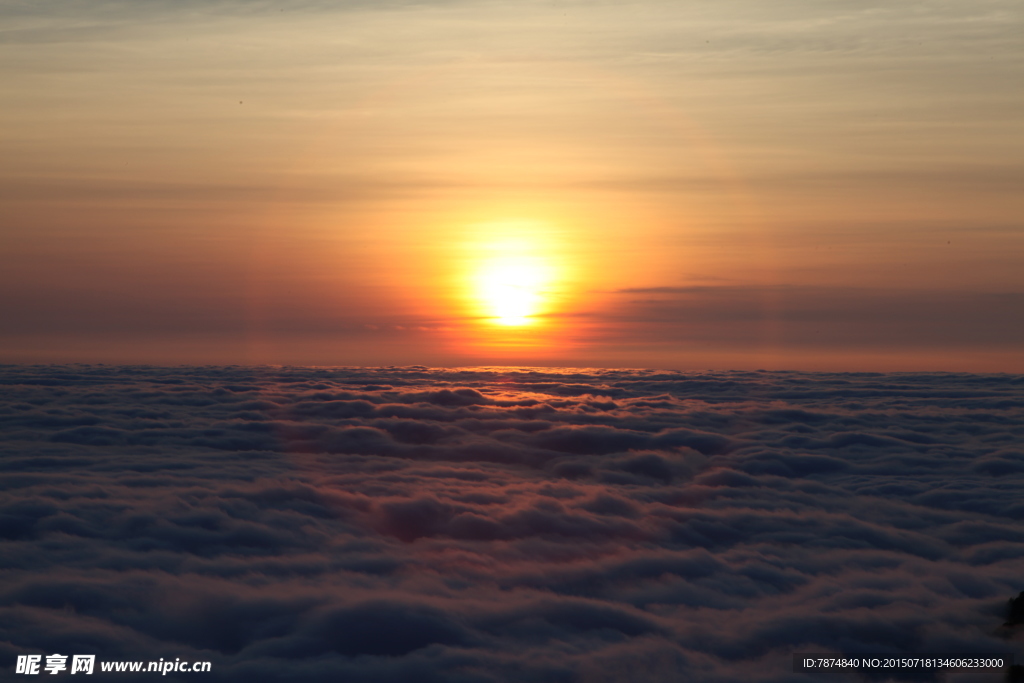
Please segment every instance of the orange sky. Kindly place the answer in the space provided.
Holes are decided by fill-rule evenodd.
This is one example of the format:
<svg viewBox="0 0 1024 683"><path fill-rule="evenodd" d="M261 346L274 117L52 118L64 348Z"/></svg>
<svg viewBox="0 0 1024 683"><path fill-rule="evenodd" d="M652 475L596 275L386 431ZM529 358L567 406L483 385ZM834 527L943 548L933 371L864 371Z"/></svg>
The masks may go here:
<svg viewBox="0 0 1024 683"><path fill-rule="evenodd" d="M992 0L967 3L761 2L286 2L229 1L72 3L47 1L0 5L0 182L0 362L81 362L631 366L636 367L1024 371L1024 194L1020 190L1024 143L1021 120L1024 19L1015 3Z"/></svg>

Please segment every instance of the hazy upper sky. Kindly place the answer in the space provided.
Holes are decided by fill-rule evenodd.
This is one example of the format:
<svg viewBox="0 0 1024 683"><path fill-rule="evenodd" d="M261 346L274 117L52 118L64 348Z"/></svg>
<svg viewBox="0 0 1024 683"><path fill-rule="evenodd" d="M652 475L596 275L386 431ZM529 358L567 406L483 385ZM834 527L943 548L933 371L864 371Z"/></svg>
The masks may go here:
<svg viewBox="0 0 1024 683"><path fill-rule="evenodd" d="M1024 10L1016 0L892 2L786 0L345 2L0 0L0 360L176 363L535 364L750 368L1024 371Z"/></svg>

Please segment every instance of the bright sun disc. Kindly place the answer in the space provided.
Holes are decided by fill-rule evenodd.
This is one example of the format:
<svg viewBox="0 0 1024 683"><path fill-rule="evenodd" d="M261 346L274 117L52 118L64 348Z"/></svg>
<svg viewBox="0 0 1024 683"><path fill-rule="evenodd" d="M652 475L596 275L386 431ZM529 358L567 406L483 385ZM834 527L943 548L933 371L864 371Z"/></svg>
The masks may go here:
<svg viewBox="0 0 1024 683"><path fill-rule="evenodd" d="M532 323L532 317L540 311L543 303L543 289L548 278L545 268L539 260L527 256L518 255L514 256L497 257L484 264L478 275L478 294L484 307L494 323L507 326L520 326Z"/></svg>
<svg viewBox="0 0 1024 683"><path fill-rule="evenodd" d="M552 317L564 303L567 271L564 256L557 239L557 231L547 222L527 220L496 220L471 225L469 234L461 241L461 263L458 269L459 285L466 312L480 326L506 328L506 334L487 335L482 338L509 344L512 339L522 340L527 338L536 341L540 332L551 329ZM524 337L512 328L528 334Z"/></svg>

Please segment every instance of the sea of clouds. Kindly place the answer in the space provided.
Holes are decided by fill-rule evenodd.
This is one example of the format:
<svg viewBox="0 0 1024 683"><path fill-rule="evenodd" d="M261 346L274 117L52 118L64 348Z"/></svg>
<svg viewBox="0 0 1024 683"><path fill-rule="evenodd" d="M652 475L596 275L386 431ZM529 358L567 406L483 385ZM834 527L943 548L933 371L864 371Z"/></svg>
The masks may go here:
<svg viewBox="0 0 1024 683"><path fill-rule="evenodd" d="M679 373L629 370L169 367L73 366L0 367L0 666L11 677L17 654L96 654L100 660L209 660L211 673L169 674L164 680L382 683L852 681L849 674L794 673L792 653L1024 653L1022 629L1004 626L1008 601L1024 588L1024 377L1007 375L748 372ZM963 671L943 674L948 682L1004 680L1001 674Z"/></svg>

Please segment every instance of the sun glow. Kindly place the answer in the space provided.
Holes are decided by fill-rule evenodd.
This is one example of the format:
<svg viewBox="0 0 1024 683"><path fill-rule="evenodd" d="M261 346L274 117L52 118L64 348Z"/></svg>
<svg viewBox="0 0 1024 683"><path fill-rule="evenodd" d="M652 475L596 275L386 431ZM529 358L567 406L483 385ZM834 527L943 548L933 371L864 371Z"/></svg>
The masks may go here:
<svg viewBox="0 0 1024 683"><path fill-rule="evenodd" d="M566 273L549 225L530 221L506 221L474 225L475 235L465 242L466 286L465 295L475 318L485 325L509 328L536 328L554 311L563 297Z"/></svg>
<svg viewBox="0 0 1024 683"><path fill-rule="evenodd" d="M536 258L523 255L496 256L483 264L477 276L477 294L492 323L505 326L524 326L535 322L534 316L543 310L545 300L545 287L551 278L542 261Z"/></svg>

